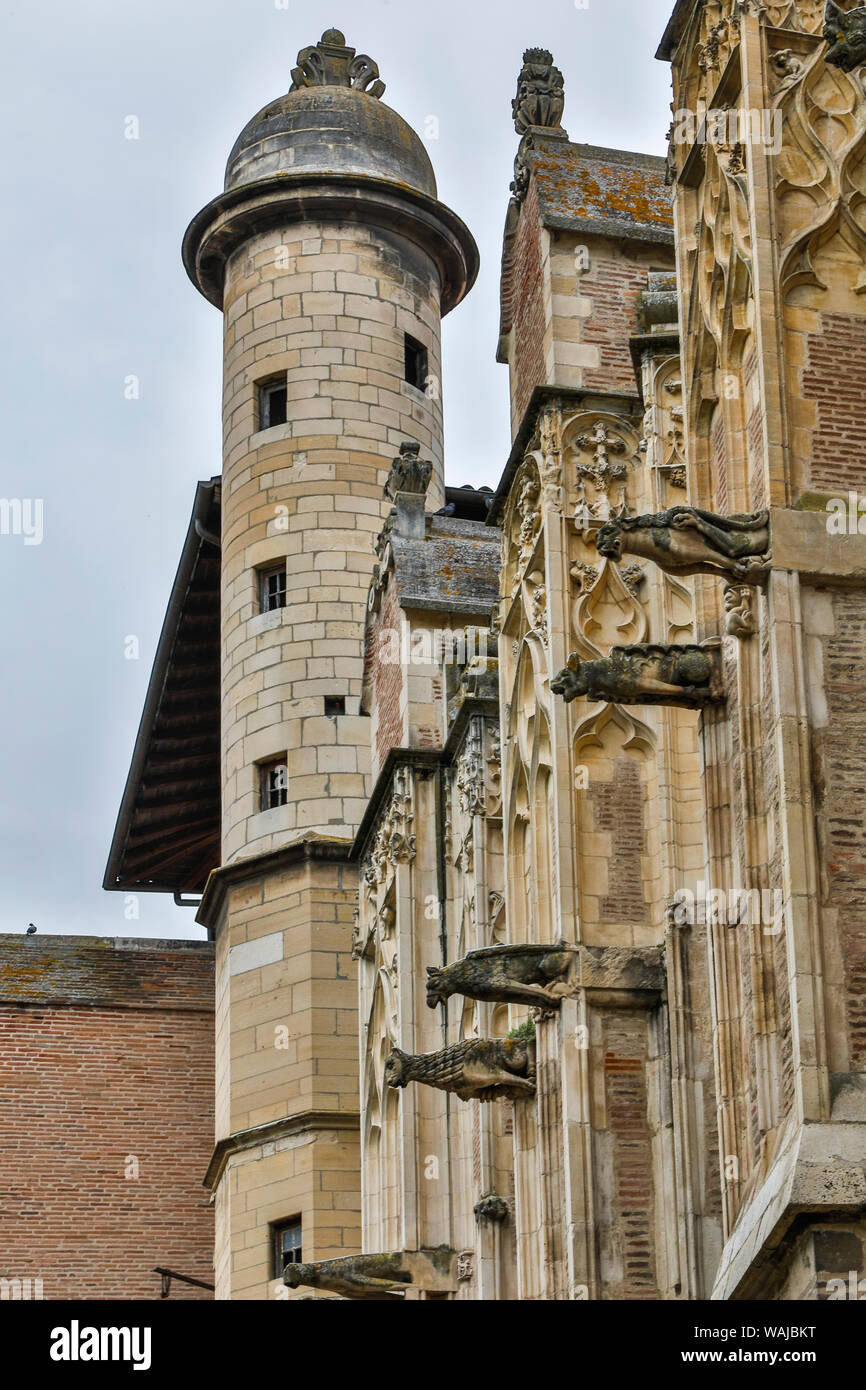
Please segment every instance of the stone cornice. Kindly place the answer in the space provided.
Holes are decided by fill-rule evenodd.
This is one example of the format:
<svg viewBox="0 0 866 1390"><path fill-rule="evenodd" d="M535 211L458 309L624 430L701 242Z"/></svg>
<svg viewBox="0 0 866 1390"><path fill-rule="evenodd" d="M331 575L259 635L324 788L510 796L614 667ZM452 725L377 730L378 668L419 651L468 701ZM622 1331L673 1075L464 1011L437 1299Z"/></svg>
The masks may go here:
<svg viewBox="0 0 866 1390"><path fill-rule="evenodd" d="M476 714L499 721L498 702L494 699L469 696L463 701L451 725L445 745L440 749L393 748L389 750L376 781L363 818L348 856L353 863L362 858L384 805L395 773L399 767L405 766L433 772L440 767L452 765L464 740L470 719Z"/></svg>
<svg viewBox="0 0 866 1390"><path fill-rule="evenodd" d="M433 772L448 760L443 749L395 748L389 750L375 783L365 812L354 840L348 852L348 859L356 863L363 855L385 802L395 773L399 767L407 766Z"/></svg>
<svg viewBox="0 0 866 1390"><path fill-rule="evenodd" d="M459 217L436 199L406 186L373 176L335 174L279 174L234 188L217 196L194 217L183 238L183 263L192 282L213 305L222 308L225 266L229 256L252 235L313 219L359 220L401 235L425 252L436 265L440 278L442 315L446 314L464 298L476 279L480 255L471 233Z"/></svg>
<svg viewBox="0 0 866 1390"><path fill-rule="evenodd" d="M215 1147L202 1184L213 1192L231 1157L236 1154L258 1146L318 1130L336 1130L357 1135L360 1125L360 1116L354 1112L305 1111L296 1115L237 1132L218 1141Z"/></svg>
<svg viewBox="0 0 866 1390"><path fill-rule="evenodd" d="M228 888L265 874L278 872L284 869L313 862L348 863L352 841L346 840L317 839L309 837L264 853L242 859L212 871L208 879L195 920L212 931L219 916Z"/></svg>

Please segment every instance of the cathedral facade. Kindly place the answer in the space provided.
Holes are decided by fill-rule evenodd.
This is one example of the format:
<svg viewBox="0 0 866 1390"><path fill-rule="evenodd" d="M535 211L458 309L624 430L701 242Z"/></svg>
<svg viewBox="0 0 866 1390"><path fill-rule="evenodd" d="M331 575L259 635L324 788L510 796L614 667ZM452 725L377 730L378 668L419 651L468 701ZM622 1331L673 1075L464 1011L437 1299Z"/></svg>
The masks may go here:
<svg viewBox="0 0 866 1390"><path fill-rule="evenodd" d="M214 1207L217 1299L683 1300L828 1298L836 1280L863 1276L866 1221L866 541L857 518L866 475L866 29L862 15L811 0L678 0L657 56L672 66L673 116L667 159L578 144L565 132L563 78L547 50L526 50L512 109L519 148L505 209L498 358L509 371L512 447L496 490L445 484L439 323L471 290L479 258L470 230L440 199L423 142L385 102L377 64L332 29L299 53L290 90L251 119L229 155L224 189L189 224L183 258L193 284L224 316L223 473L199 486L109 861L106 888L202 895L197 916L215 942L215 1144L205 1179Z"/></svg>

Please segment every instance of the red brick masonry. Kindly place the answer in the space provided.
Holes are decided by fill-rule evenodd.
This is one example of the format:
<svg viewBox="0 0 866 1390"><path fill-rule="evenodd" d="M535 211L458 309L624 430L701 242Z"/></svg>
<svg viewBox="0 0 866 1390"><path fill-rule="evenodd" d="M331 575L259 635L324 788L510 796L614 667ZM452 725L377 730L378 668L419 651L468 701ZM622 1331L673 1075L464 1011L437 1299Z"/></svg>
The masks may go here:
<svg viewBox="0 0 866 1390"><path fill-rule="evenodd" d="M154 1299L161 1293L157 1265L212 1283L213 1215L202 1181L212 1150L214 1081L213 948L210 942L0 934L0 1280L41 1279L44 1299ZM211 1299L209 1291L173 1281L171 1299ZM16 1296L15 1285L0 1284L0 1298Z"/></svg>

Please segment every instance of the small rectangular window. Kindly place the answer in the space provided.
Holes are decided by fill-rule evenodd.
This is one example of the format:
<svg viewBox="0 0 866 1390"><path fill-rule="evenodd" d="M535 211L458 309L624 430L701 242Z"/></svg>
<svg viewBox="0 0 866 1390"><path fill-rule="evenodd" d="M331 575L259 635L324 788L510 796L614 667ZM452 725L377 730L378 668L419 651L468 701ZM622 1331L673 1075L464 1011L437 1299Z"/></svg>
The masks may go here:
<svg viewBox="0 0 866 1390"><path fill-rule="evenodd" d="M333 697L325 697L324 702L324 712L326 716L335 716L344 715L346 711L344 696L335 696Z"/></svg>
<svg viewBox="0 0 866 1390"><path fill-rule="evenodd" d="M295 1218L272 1226L273 1246L273 1278L280 1278L288 1264L299 1264L303 1262L302 1245L302 1222L300 1218Z"/></svg>
<svg viewBox="0 0 866 1390"><path fill-rule="evenodd" d="M285 756L259 765L260 779L260 810L265 811L287 804L288 777L287 772L287 761Z"/></svg>
<svg viewBox="0 0 866 1390"><path fill-rule="evenodd" d="M258 388L258 428L262 430L287 423L287 383L285 377L260 384Z"/></svg>
<svg viewBox="0 0 866 1390"><path fill-rule="evenodd" d="M409 335L405 333L404 338L405 364L405 381L422 391L426 390L428 378L428 356L427 349L419 342Z"/></svg>
<svg viewBox="0 0 866 1390"><path fill-rule="evenodd" d="M259 603L261 612L269 612L286 606L287 586L287 579L285 562L276 567L259 570Z"/></svg>

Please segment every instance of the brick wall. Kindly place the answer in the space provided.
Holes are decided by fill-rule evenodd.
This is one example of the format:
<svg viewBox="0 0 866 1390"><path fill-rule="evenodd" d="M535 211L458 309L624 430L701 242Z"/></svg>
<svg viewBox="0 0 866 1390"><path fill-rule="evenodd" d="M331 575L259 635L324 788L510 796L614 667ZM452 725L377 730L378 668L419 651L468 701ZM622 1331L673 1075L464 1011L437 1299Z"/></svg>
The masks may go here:
<svg viewBox="0 0 866 1390"><path fill-rule="evenodd" d="M648 264L603 258L596 253L592 255L590 271L581 277L581 293L592 299L592 315L584 322L583 341L599 347L599 364L597 368L587 367L584 382L587 388L635 393L635 375L629 348L629 336L639 331L638 308L640 295L647 287Z"/></svg>
<svg viewBox="0 0 866 1390"><path fill-rule="evenodd" d="M161 1279L152 1270L158 1265L212 1283L213 1219L203 1179L213 1145L213 952L210 943L19 936L0 936L0 1065L3 1077L2 1139L0 1143L0 1278L42 1278L45 1299L158 1299ZM209 1291L173 1282L171 1299L211 1299Z"/></svg>
<svg viewBox="0 0 866 1390"><path fill-rule="evenodd" d="M610 1132L613 1186L611 1220L611 1247L617 1257L611 1264L606 1294L608 1298L642 1299L658 1297L654 1259L653 1198L653 1170L647 1119L647 1090L646 1083L647 1041L645 1020L638 1015L610 1013L604 1019L604 1077L607 1127Z"/></svg>
<svg viewBox="0 0 866 1390"><path fill-rule="evenodd" d="M645 851L645 833L643 815L643 789L639 764L633 757L621 756L615 760L613 780L606 783L593 781L588 794L593 806L593 815L596 828L609 834L611 847L608 874L608 891L599 904L599 916L601 921L624 921L641 924L648 922L648 912L643 890L642 857Z"/></svg>
<svg viewBox="0 0 866 1390"><path fill-rule="evenodd" d="M512 372L514 380L512 422L515 429L519 426L534 388L546 381L544 353L545 317L542 262L540 242L541 232L537 187L533 176L521 211L515 241L512 276L513 292L513 337Z"/></svg>
<svg viewBox="0 0 866 1390"><path fill-rule="evenodd" d="M866 683L866 603L862 592L854 591L834 595L835 634L826 641L825 676L829 721L823 738L826 782L825 801L829 902L837 910L843 951L851 1070L866 1070L866 815L864 811L864 789L866 785L866 711L862 700Z"/></svg>
<svg viewBox="0 0 866 1390"><path fill-rule="evenodd" d="M866 336L862 315L829 313L821 315L821 331L806 338L806 363L802 376L803 395L816 403L817 419L812 439L811 485L815 491L843 495L850 489L863 491L866 487Z"/></svg>

